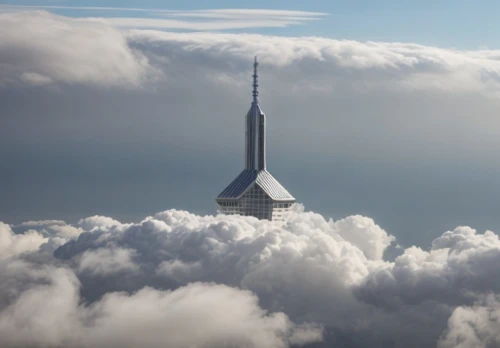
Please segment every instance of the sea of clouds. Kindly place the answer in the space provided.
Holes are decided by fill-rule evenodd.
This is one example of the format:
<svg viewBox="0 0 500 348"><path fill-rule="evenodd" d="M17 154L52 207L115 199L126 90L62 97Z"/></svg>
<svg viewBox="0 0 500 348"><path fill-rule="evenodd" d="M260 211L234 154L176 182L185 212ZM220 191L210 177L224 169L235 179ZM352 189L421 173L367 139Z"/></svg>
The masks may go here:
<svg viewBox="0 0 500 348"><path fill-rule="evenodd" d="M468 227L459 227L436 238L429 248L407 247L392 263L383 259L384 251L396 240L368 217L350 216L334 222L299 206L284 226L250 217L228 216L197 216L185 211L170 210L147 217L138 223L123 223L107 217L95 216L83 219L73 225L60 221L31 221L16 225L0 224L0 339L2 347L286 347L292 346L393 347L494 347L500 345L500 281L500 240L494 232L479 233Z"/></svg>

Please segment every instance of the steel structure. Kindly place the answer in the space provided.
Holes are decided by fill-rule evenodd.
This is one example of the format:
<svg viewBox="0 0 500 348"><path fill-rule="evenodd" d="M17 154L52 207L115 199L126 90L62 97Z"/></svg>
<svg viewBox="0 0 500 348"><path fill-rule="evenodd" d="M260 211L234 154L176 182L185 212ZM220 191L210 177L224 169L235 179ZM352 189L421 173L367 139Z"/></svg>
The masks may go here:
<svg viewBox="0 0 500 348"><path fill-rule="evenodd" d="M275 221L284 221L295 202L294 197L266 170L266 116L259 106L258 97L258 64L257 57L255 57L253 79L253 100L249 111L246 116L245 129L245 168L221 193L216 199L218 212L224 214L234 214L248 216Z"/></svg>

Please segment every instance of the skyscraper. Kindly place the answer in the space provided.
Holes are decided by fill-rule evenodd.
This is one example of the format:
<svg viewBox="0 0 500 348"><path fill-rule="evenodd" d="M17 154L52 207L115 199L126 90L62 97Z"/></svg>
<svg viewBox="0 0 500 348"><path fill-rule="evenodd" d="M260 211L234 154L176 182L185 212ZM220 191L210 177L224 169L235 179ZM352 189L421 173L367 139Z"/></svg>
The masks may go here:
<svg viewBox="0 0 500 348"><path fill-rule="evenodd" d="M216 199L219 214L235 214L247 216L253 216L259 219L265 219L283 222L295 201L294 197L266 170L266 117L259 105L258 98L258 78L257 69L259 65L255 56L253 80L253 100L249 111L246 116L245 157L245 168L220 194Z"/></svg>

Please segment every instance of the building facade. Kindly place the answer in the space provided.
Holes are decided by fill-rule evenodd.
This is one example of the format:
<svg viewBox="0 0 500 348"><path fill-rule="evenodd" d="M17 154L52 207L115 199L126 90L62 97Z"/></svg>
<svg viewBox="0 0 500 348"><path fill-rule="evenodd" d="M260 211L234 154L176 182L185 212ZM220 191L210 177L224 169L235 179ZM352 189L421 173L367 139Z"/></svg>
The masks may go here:
<svg viewBox="0 0 500 348"><path fill-rule="evenodd" d="M253 80L253 100L249 111L246 116L245 123L245 168L221 193L216 199L218 212L224 214L251 216L261 219L265 219L273 221L284 221L295 202L294 197L266 170L266 117L259 105L258 98L258 75L257 71L258 65L257 58L255 58Z"/></svg>

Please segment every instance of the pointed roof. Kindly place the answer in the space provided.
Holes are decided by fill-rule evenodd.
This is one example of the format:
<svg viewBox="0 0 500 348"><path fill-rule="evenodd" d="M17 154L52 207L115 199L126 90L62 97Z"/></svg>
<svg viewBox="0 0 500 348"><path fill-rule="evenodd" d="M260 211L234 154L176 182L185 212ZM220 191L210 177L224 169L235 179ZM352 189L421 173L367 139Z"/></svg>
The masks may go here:
<svg viewBox="0 0 500 348"><path fill-rule="evenodd" d="M277 201L295 201L295 199L272 175L266 170L245 170L240 173L236 179L227 186L217 198L218 199L236 199L242 196L254 183L261 187L270 198Z"/></svg>

